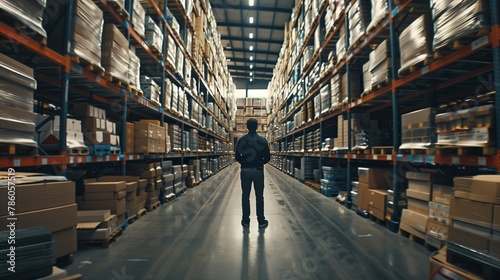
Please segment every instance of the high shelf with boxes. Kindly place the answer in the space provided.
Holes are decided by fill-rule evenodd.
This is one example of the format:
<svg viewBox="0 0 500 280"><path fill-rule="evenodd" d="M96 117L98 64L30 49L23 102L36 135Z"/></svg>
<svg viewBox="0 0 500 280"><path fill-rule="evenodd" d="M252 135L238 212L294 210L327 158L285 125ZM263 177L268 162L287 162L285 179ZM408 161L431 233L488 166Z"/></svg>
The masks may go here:
<svg viewBox="0 0 500 280"><path fill-rule="evenodd" d="M268 125L267 102L265 98L236 98L236 111L234 121L235 126L233 131L236 136L241 136L247 131L246 125L247 119L253 118L258 121L257 133L264 135L267 135Z"/></svg>
<svg viewBox="0 0 500 280"><path fill-rule="evenodd" d="M482 0L456 1L406 0L399 1L371 0L298 1L290 22L285 28L285 39L269 90L271 103L269 138L273 152L272 163L288 174L296 173L301 157L317 157L320 163L318 170L325 166L348 169L345 187L347 206L353 206L386 223L391 230L400 228L418 237L439 236L446 223L435 224L418 229L433 211L447 209L449 202L434 201L433 188L439 198L441 183L426 179L418 183L405 171L418 172L425 167L431 172L444 173L449 179L458 174L498 173L500 169L500 132L496 126L500 120L498 97L500 73L499 7L497 1ZM379 182L364 177L371 173L363 168L383 168L386 178ZM315 129L320 129L320 152L308 147ZM373 189L373 198L381 196L378 201L366 201ZM425 199L419 191L429 195Z"/></svg>

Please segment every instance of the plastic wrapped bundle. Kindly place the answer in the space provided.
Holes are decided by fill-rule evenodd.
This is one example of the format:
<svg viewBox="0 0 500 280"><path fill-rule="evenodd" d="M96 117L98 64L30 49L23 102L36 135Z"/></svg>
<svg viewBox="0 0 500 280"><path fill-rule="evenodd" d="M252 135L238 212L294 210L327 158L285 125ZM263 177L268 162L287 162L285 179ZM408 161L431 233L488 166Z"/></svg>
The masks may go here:
<svg viewBox="0 0 500 280"><path fill-rule="evenodd" d="M159 86L158 85L154 80L147 76L141 76L141 80L140 81L142 89L146 98L151 99L149 100L154 101L159 104L161 91Z"/></svg>
<svg viewBox="0 0 500 280"><path fill-rule="evenodd" d="M372 3L371 16L371 21L367 28L368 32L369 31L375 27L379 22L387 16L388 12L388 7L387 0L372 0L371 3Z"/></svg>
<svg viewBox="0 0 500 280"><path fill-rule="evenodd" d="M155 49L157 52L162 53L163 36L162 32L160 28L154 21L151 17L147 16L146 21L145 36L145 40L149 47Z"/></svg>
<svg viewBox="0 0 500 280"><path fill-rule="evenodd" d="M333 77L331 81L331 95L332 93L331 107L335 109L336 108L341 104L341 99L340 101L341 93L341 83L340 76L337 72Z"/></svg>
<svg viewBox="0 0 500 280"><path fill-rule="evenodd" d="M101 41L104 21L103 17L103 13L99 7L95 3L90 0L76 0L75 10L74 29L72 40L72 53L96 66L101 66Z"/></svg>
<svg viewBox="0 0 500 280"><path fill-rule="evenodd" d="M435 37L434 35L433 49L437 50L458 39L468 35L480 33L481 29L489 24L489 9L486 3L488 1L478 0L444 0L437 1L433 0L431 3L433 14L433 18Z"/></svg>
<svg viewBox="0 0 500 280"><path fill-rule="evenodd" d="M145 21L146 13L143 7L140 2L141 1L133 1L133 11L132 22L134 29L139 36L143 38L145 37Z"/></svg>
<svg viewBox="0 0 500 280"><path fill-rule="evenodd" d="M128 73L130 85L133 89L138 90L142 89L141 88L140 83L140 60L134 51L130 50L129 53L129 64Z"/></svg>
<svg viewBox="0 0 500 280"><path fill-rule="evenodd" d="M351 6L348 12L349 20L349 27L350 35L349 42L352 47L366 32L366 28L369 22L370 15L369 10L369 3L366 1L355 1Z"/></svg>
<svg viewBox="0 0 500 280"><path fill-rule="evenodd" d="M378 85L382 83L388 83L390 76L390 72L391 62L389 56L389 48L388 41L384 40L374 51L370 53L370 67L369 69L372 75L371 84L372 87Z"/></svg>
<svg viewBox="0 0 500 280"><path fill-rule="evenodd" d="M336 53L338 61L339 61L345 56L347 51L346 48L346 36L345 27L343 26L340 31L340 36L336 44Z"/></svg>
<svg viewBox="0 0 500 280"><path fill-rule="evenodd" d="M0 143L7 143L20 144L32 146L36 146L33 136L35 129L35 124L36 116L33 112L33 93L37 86L32 69L0 53Z"/></svg>
<svg viewBox="0 0 500 280"><path fill-rule="evenodd" d="M371 90L372 86L371 87L372 81L372 76L370 70L370 61L363 65L363 79L364 91L362 92L368 92Z"/></svg>
<svg viewBox="0 0 500 280"><path fill-rule="evenodd" d="M102 40L102 65L105 69L107 74L112 76L114 78L118 79L126 84L129 84L129 64L130 58L127 39L114 24L105 24Z"/></svg>
<svg viewBox="0 0 500 280"><path fill-rule="evenodd" d="M330 109L331 105L331 99L330 88L329 84L327 84L320 90L321 100L321 112L322 114L327 112Z"/></svg>
<svg viewBox="0 0 500 280"><path fill-rule="evenodd" d="M398 72L400 76L409 68L423 62L428 58L432 58L432 42L430 39L430 28L427 15L422 15L401 32L400 38L401 63L401 67Z"/></svg>
<svg viewBox="0 0 500 280"><path fill-rule="evenodd" d="M24 24L30 29L34 31L40 35L46 38L47 34L45 30L42 25L44 10L46 6L46 0L4 0L0 2L0 9L8 13Z"/></svg>

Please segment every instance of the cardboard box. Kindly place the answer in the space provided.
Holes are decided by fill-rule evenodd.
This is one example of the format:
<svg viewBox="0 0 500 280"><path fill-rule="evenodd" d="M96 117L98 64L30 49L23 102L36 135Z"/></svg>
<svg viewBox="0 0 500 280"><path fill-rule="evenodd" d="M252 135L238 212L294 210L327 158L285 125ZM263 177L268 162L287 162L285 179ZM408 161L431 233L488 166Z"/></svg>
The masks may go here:
<svg viewBox="0 0 500 280"><path fill-rule="evenodd" d="M391 178L392 174L391 170L387 169L373 168L358 168L359 182L368 184L370 189L385 189L391 186L392 182Z"/></svg>
<svg viewBox="0 0 500 280"><path fill-rule="evenodd" d="M73 227L77 224L77 205L75 204L68 205L45 209L16 214L17 219L16 224L16 229L27 228L37 226L42 226L51 232L54 232ZM2 216L0 219L0 228L7 229L7 225L11 222L6 220L11 216Z"/></svg>
<svg viewBox="0 0 500 280"><path fill-rule="evenodd" d="M118 200L126 197L127 193L124 191L121 191L117 192L88 192L84 193L84 200L87 201L107 200Z"/></svg>
<svg viewBox="0 0 500 280"><path fill-rule="evenodd" d="M446 241L448 237L449 227L449 226L429 219L427 223L427 229L426 234L432 237L442 241Z"/></svg>
<svg viewBox="0 0 500 280"><path fill-rule="evenodd" d="M370 214L371 215L383 221L385 220L385 211L386 210L377 208L372 205L368 205L368 211Z"/></svg>
<svg viewBox="0 0 500 280"><path fill-rule="evenodd" d="M383 190L369 190L368 193L369 205L375 208L380 209L385 209L386 205L387 191Z"/></svg>
<svg viewBox="0 0 500 280"><path fill-rule="evenodd" d="M137 207L137 200L138 199L134 198L133 199L126 202L126 210L129 210L135 207L136 205Z"/></svg>
<svg viewBox="0 0 500 280"><path fill-rule="evenodd" d="M480 252L487 254L489 249L489 245L490 229L481 227L466 223L454 222L452 227L449 229L449 233L448 240L450 241Z"/></svg>
<svg viewBox="0 0 500 280"><path fill-rule="evenodd" d="M443 247L442 249L433 253L430 258L430 275L429 279L437 280L440 279L457 279L480 280L484 278L473 274L469 272L455 266L447 262L446 247Z"/></svg>
<svg viewBox="0 0 500 280"><path fill-rule="evenodd" d="M167 174L163 176L164 183L165 182L173 182L174 180L174 175L172 174Z"/></svg>
<svg viewBox="0 0 500 280"><path fill-rule="evenodd" d="M155 190L151 192L147 192L146 195L146 201L150 200L154 198L158 198L159 196L159 194L157 190Z"/></svg>
<svg viewBox="0 0 500 280"><path fill-rule="evenodd" d="M471 188L470 199L476 201L496 204L500 204L500 175L481 175L479 176L475 176L472 181Z"/></svg>
<svg viewBox="0 0 500 280"><path fill-rule="evenodd" d="M114 215L111 215L102 222L99 224L98 228L112 228L114 232L115 229L116 231L117 215L113 214Z"/></svg>
<svg viewBox="0 0 500 280"><path fill-rule="evenodd" d="M102 36L102 42L116 42L121 48L129 50L128 49L128 42L124 35L121 32L114 24L109 23L105 24L104 25ZM107 44L103 44L102 49L105 49L110 47L105 45Z"/></svg>
<svg viewBox="0 0 500 280"><path fill-rule="evenodd" d="M56 258L62 257L73 253L77 251L77 231L74 226L69 228L57 231L52 233L52 238L55 244L54 250Z"/></svg>
<svg viewBox="0 0 500 280"><path fill-rule="evenodd" d="M439 222L446 225L451 225L450 212L450 207L449 205L441 204L433 202L429 202L429 219L432 220Z"/></svg>
<svg viewBox="0 0 500 280"><path fill-rule="evenodd" d="M410 198L413 198L425 201L429 201L430 199L430 193L422 192L421 192L414 190L407 189L406 192L406 196Z"/></svg>
<svg viewBox="0 0 500 280"><path fill-rule="evenodd" d="M425 239L426 228L428 219L427 215L423 215L415 212L413 212L407 209L403 209L403 212L401 220L401 227L404 223L407 227L410 227L419 232L419 237L423 239ZM404 229L406 231L410 233L409 231Z"/></svg>
<svg viewBox="0 0 500 280"><path fill-rule="evenodd" d="M473 201L467 199L457 198L453 197L451 201L450 208L450 219L456 220L468 223L486 228L491 228L493 219L493 204L491 204Z"/></svg>
<svg viewBox="0 0 500 280"><path fill-rule="evenodd" d="M137 198L137 191L132 191L134 192L128 192L126 196L126 200L129 201L130 201Z"/></svg>
<svg viewBox="0 0 500 280"><path fill-rule="evenodd" d="M434 202L443 204L448 205L451 203L451 199L454 195L454 191L453 187L451 187L443 185L435 184L434 186L433 184L432 197L432 201Z"/></svg>
<svg viewBox="0 0 500 280"><path fill-rule="evenodd" d="M100 228L102 229L86 230L78 230L77 232L77 236L78 240L104 240L111 235L113 229L109 228Z"/></svg>
<svg viewBox="0 0 500 280"><path fill-rule="evenodd" d="M119 226L123 224L125 222L126 218L126 214L124 213L120 215L117 215L117 225Z"/></svg>
<svg viewBox="0 0 500 280"><path fill-rule="evenodd" d="M88 210L84 211L77 211L77 223L94 222L102 222L106 220L111 216L112 216L110 210Z"/></svg>
<svg viewBox="0 0 500 280"><path fill-rule="evenodd" d="M494 207L494 211L492 225L493 230L498 231L500 231L500 207L499 205L495 205Z"/></svg>
<svg viewBox="0 0 500 280"><path fill-rule="evenodd" d="M134 140L135 136L134 131L135 131L134 127L134 123L127 122L126 143L126 153L133 153L134 151L134 145L135 141Z"/></svg>
<svg viewBox="0 0 500 280"><path fill-rule="evenodd" d="M455 177L454 180L454 196L458 198L462 198L469 199L470 197L471 188L472 184L473 177Z"/></svg>
<svg viewBox="0 0 500 280"><path fill-rule="evenodd" d="M85 143L87 145L110 145L111 141L110 133L106 131L92 131L86 130L84 131L83 131Z"/></svg>
<svg viewBox="0 0 500 280"><path fill-rule="evenodd" d="M429 213L429 202L413 198L409 197L408 198L408 210L424 215L428 215Z"/></svg>
<svg viewBox="0 0 500 280"><path fill-rule="evenodd" d="M85 186L85 192L115 192L126 191L126 182L124 181L120 181L118 182L96 182L86 183Z"/></svg>
<svg viewBox="0 0 500 280"><path fill-rule="evenodd" d="M408 182L408 189L411 190L421 193L423 193L428 194L429 198L425 201L430 201L430 196L432 189L432 183L430 182L415 180L411 180L411 178Z"/></svg>
<svg viewBox="0 0 500 280"><path fill-rule="evenodd" d="M29 184L20 184L16 185L16 213L21 213L67 205L75 203L75 184L71 181L65 181L63 182L52 182ZM0 187L0 205L7 205L8 201L8 188L6 187ZM0 207L0 216L4 216L8 215L8 207Z"/></svg>
<svg viewBox="0 0 500 280"><path fill-rule="evenodd" d="M82 127L83 131L97 131L106 130L106 121L107 120L98 118L92 117L88 117L86 118L82 118Z"/></svg>
<svg viewBox="0 0 500 280"><path fill-rule="evenodd" d="M369 192L368 194L369 189L369 185L365 183L359 182L358 189L358 208L368 211L369 200L368 198Z"/></svg>
<svg viewBox="0 0 500 280"><path fill-rule="evenodd" d="M79 210L98 210L109 209L113 215L114 214L119 215L125 213L126 209L126 202L125 198L121 198L123 199L115 200L110 200L88 201L84 201L79 204L78 207Z"/></svg>

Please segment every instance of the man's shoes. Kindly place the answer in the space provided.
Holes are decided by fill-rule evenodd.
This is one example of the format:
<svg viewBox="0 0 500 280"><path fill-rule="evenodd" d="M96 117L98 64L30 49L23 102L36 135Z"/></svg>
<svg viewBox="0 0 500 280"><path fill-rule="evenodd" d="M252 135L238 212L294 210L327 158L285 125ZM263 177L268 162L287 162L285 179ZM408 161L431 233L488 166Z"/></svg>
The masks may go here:
<svg viewBox="0 0 500 280"><path fill-rule="evenodd" d="M241 221L241 225L244 227L250 227L250 223L245 221Z"/></svg>
<svg viewBox="0 0 500 280"><path fill-rule="evenodd" d="M268 225L269 224L267 220L263 220L262 222L259 222L259 228L266 228Z"/></svg>

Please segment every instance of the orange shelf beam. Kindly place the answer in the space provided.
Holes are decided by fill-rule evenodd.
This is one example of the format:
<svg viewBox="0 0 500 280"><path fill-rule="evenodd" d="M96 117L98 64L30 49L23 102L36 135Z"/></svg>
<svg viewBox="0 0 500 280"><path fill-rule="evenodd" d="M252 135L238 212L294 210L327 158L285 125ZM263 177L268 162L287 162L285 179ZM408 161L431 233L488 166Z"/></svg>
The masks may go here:
<svg viewBox="0 0 500 280"><path fill-rule="evenodd" d="M45 166L54 165L58 165L63 166L65 163L64 156L42 156L38 157L30 157L8 158L3 158L0 162L0 168L7 168L24 167Z"/></svg>

